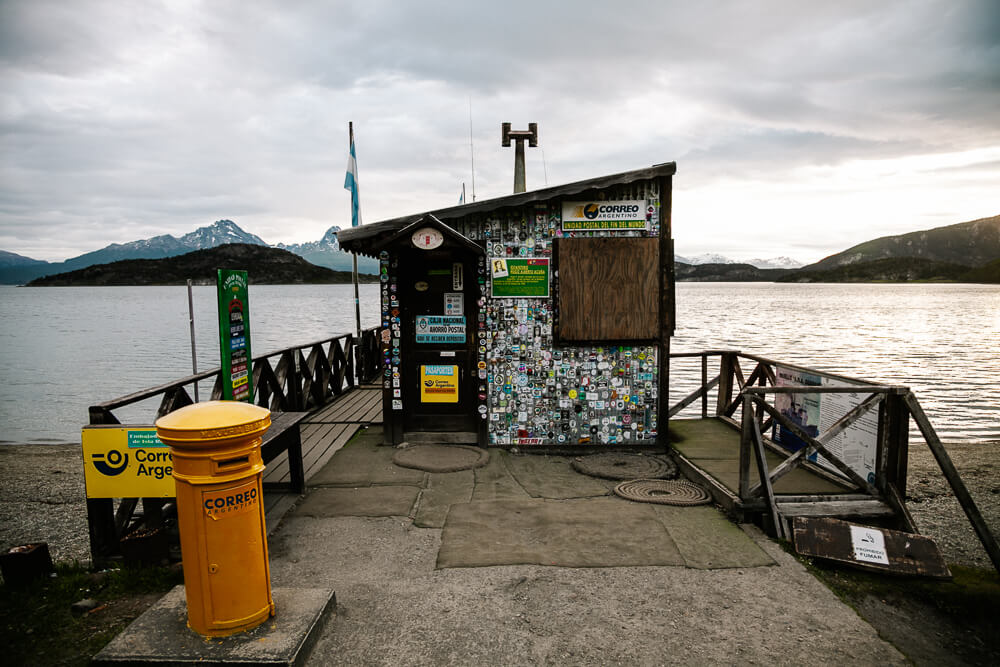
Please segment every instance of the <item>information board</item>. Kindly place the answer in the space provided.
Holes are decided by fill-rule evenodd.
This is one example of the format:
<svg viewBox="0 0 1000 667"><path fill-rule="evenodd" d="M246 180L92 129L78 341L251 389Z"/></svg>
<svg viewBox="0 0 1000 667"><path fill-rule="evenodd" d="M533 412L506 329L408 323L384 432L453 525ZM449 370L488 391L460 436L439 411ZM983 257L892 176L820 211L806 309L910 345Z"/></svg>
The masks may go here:
<svg viewBox="0 0 1000 667"><path fill-rule="evenodd" d="M252 365L247 271L238 270L217 269L217 283L221 365L223 400L231 400L252 402L253 393L252 380Z"/></svg>
<svg viewBox="0 0 1000 667"><path fill-rule="evenodd" d="M176 494L174 480L172 476L172 459L169 447L157 438L155 426L122 426L118 427L84 427L81 436L87 498L117 498L172 497Z"/></svg>
<svg viewBox="0 0 1000 667"><path fill-rule="evenodd" d="M842 417L866 399L870 392L851 393L821 393L777 394L774 400L774 407L814 438L831 427ZM826 444L826 448L860 476L873 484L876 478L875 472L878 426L878 410L870 410L861 418ZM809 386L852 386L848 382L781 366L775 366L776 386L804 385ZM793 452L804 447L804 442L784 427L776 424L772 439ZM815 453L808 458L837 475L843 475L836 467L821 455Z"/></svg>
<svg viewBox="0 0 1000 667"><path fill-rule="evenodd" d="M503 258L491 258L492 296L496 298L545 298L549 297L550 273L550 264L548 258L510 259Z"/></svg>

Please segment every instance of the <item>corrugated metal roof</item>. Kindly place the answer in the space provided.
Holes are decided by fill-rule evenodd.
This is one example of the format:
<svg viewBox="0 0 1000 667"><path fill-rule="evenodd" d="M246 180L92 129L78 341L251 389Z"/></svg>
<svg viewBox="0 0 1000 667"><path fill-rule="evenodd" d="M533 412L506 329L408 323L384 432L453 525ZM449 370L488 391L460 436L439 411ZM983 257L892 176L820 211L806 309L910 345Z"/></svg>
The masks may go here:
<svg viewBox="0 0 1000 667"><path fill-rule="evenodd" d="M676 174L676 162L668 162L647 168L579 181L573 183L520 193L401 217L343 230L337 233L338 241L344 250L366 255L373 255L372 246L425 216L432 215L442 221L509 208L544 202L592 190L596 190Z"/></svg>

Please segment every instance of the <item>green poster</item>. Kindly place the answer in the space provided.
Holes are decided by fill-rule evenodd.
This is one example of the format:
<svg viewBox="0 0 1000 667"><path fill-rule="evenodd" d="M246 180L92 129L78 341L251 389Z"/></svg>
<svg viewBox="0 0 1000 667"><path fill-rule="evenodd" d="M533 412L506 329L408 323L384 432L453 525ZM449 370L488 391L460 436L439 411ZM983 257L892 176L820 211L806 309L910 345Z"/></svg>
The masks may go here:
<svg viewBox="0 0 1000 667"><path fill-rule="evenodd" d="M222 399L253 402L251 341L250 330L248 292L248 279L246 271L217 269L217 282L221 368L223 392Z"/></svg>
<svg viewBox="0 0 1000 667"><path fill-rule="evenodd" d="M549 258L512 259L498 258L491 258L492 296L501 298L505 297L520 298L547 298L549 294Z"/></svg>

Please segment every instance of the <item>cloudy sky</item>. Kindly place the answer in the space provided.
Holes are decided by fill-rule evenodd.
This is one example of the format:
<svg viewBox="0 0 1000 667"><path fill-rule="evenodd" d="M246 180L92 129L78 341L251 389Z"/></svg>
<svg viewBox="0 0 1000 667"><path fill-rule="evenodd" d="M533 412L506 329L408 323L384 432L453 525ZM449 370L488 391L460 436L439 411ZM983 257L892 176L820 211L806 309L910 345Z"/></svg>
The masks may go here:
<svg viewBox="0 0 1000 667"><path fill-rule="evenodd" d="M741 259L785 255L809 262L871 238L1000 214L1000 2L945 0L803 2L633 1L604 2L266 1L0 0L0 249L54 262L104 246L165 233L179 235L226 217L271 243L317 240L330 225L350 225L350 196L343 188L348 121L355 123L364 219L370 222L455 204L464 182L472 195L471 143L478 200L511 192L513 149L500 147L500 122L539 123L540 147L526 151L529 190L674 161L674 236L679 255L715 252Z"/></svg>

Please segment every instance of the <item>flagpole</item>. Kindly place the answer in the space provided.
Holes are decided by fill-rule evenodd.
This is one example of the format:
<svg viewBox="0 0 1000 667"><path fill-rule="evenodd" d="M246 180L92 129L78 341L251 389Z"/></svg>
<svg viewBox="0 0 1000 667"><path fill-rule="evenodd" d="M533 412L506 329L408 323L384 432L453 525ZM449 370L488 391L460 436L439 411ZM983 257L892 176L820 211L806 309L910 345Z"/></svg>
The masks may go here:
<svg viewBox="0 0 1000 667"><path fill-rule="evenodd" d="M354 296L356 320L356 328L357 344L361 343L361 319L360 312L359 283L357 253L352 251L353 275ZM353 122L349 120L349 133L350 149L353 154L354 151L354 145ZM354 214L352 209L352 219Z"/></svg>

